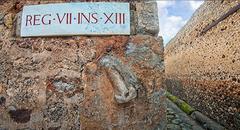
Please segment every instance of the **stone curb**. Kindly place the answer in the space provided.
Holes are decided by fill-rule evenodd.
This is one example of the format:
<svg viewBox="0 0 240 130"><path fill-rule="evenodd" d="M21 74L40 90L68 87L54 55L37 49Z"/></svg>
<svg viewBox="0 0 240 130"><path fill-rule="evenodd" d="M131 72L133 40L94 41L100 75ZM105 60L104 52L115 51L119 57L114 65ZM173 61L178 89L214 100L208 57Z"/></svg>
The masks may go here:
<svg viewBox="0 0 240 130"><path fill-rule="evenodd" d="M187 114L190 115L196 110L193 108L185 102L180 99L177 97L168 92L166 92L166 97L172 101L174 103L183 111Z"/></svg>
<svg viewBox="0 0 240 130"><path fill-rule="evenodd" d="M204 115L200 112L196 110L184 101L175 96L170 93L166 91L166 94L165 92L166 97L174 103L184 112L197 122L205 129L210 130L226 130L226 128L225 128L211 119Z"/></svg>
<svg viewBox="0 0 240 130"><path fill-rule="evenodd" d="M226 130L225 128L214 121L201 113L199 111L195 111L189 116L191 117L196 121L204 128L208 130Z"/></svg>

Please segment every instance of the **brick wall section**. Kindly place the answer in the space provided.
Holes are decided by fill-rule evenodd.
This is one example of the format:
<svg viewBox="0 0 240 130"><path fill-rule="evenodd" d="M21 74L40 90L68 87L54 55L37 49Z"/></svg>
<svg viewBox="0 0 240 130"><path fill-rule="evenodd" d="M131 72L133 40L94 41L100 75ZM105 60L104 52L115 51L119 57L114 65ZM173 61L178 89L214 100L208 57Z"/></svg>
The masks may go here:
<svg viewBox="0 0 240 130"><path fill-rule="evenodd" d="M165 58L166 84L169 91L183 99L200 111L211 118L222 124L229 129L239 129L240 95L240 43L240 15L239 10L222 21L204 34L201 36L201 31L208 25L220 17L233 7L239 4L239 1L206 1L194 14L190 20L176 36L170 41L165 50Z"/></svg>
<svg viewBox="0 0 240 130"><path fill-rule="evenodd" d="M5 1L0 4L0 100L0 129L18 130L30 129L35 130L69 130L91 130L122 129L153 129L158 126L163 129L165 122L165 109L163 91L162 92L164 78L163 53L163 45L161 37L157 37L158 29L157 14L157 6L155 2L141 3L136 2L131 2L132 21L132 35L128 36L86 36L21 38L16 36L16 31L17 13L19 13L24 5L52 3L66 2L67 1L41 0L34 1L30 0L15 0L13 1ZM146 21L145 17L152 19Z"/></svg>

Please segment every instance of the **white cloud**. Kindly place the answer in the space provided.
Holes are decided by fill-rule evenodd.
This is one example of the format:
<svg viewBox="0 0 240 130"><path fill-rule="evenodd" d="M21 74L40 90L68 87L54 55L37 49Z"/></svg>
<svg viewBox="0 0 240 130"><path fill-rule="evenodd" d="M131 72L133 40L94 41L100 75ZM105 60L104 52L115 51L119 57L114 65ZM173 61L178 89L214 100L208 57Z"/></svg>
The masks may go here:
<svg viewBox="0 0 240 130"><path fill-rule="evenodd" d="M204 1L188 1L193 11L194 10L195 11Z"/></svg>
<svg viewBox="0 0 240 130"><path fill-rule="evenodd" d="M173 6L175 5L175 1L158 1L159 17L160 31L159 35L163 36L164 41L165 45L169 40L175 36L177 32L181 29L186 22L181 16L177 16L169 15L167 7L168 8L169 6Z"/></svg>
<svg viewBox="0 0 240 130"><path fill-rule="evenodd" d="M175 1L158 1L156 2L160 5L157 6L162 7L167 7L172 5L175 4Z"/></svg>
<svg viewBox="0 0 240 130"><path fill-rule="evenodd" d="M162 30L164 33L165 37L171 38L172 37L183 27L186 22L182 17L178 16L170 16L165 19L166 21L164 25L161 26L165 26L162 28Z"/></svg>
<svg viewBox="0 0 240 130"><path fill-rule="evenodd" d="M181 28L185 25L188 20L189 19L185 19L181 16L178 16L170 15L168 9L169 7L174 6L179 6L177 2L175 1L157 1L158 5L159 15L159 20L160 30L159 35L162 36L163 36L165 46L175 35L176 35ZM204 1L186 1L181 3L185 5L185 6L194 12ZM179 11L181 11L180 9Z"/></svg>

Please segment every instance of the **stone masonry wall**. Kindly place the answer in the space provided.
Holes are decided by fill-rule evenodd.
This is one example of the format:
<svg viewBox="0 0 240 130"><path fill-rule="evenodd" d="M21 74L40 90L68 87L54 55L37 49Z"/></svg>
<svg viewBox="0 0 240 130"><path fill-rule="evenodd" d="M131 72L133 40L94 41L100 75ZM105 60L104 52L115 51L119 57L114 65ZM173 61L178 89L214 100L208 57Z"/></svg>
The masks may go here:
<svg viewBox="0 0 240 130"><path fill-rule="evenodd" d="M208 25L215 21L230 10L230 9L239 4L239 1L229 0L206 1L195 13L183 29L170 41L165 50L165 59L166 83L167 89L175 95L178 96L189 103L201 112L225 126L228 129L235 130L240 128L240 49L240 14L239 10L222 21L204 34L201 34L202 30Z"/></svg>
<svg viewBox="0 0 240 130"><path fill-rule="evenodd" d="M18 13L21 12L23 5L40 4L66 2L62 0L57 1L51 0L1 0L0 3L0 129L3 130L87 130L138 130L143 129L150 130L156 127L163 128L165 123L165 109L163 91L164 68L163 59L163 47L162 38L157 36L158 32L158 26L157 7L156 2L131 2L132 28L131 36L84 36L50 37L22 38L17 36L16 31Z"/></svg>

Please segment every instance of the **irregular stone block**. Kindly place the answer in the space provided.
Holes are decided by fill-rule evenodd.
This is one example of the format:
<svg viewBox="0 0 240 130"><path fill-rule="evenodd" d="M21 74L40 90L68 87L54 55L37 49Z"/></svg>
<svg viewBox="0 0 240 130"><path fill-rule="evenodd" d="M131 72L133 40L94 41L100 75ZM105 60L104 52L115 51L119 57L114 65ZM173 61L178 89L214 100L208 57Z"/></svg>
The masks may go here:
<svg viewBox="0 0 240 130"><path fill-rule="evenodd" d="M147 2L138 2L136 3L136 7L137 23L136 30L138 34L143 34L158 35L159 31L159 25L157 3L154 1L149 1Z"/></svg>
<svg viewBox="0 0 240 130"><path fill-rule="evenodd" d="M8 13L10 14L6 14L4 18L4 24L7 28L11 29L13 26L14 14L12 13Z"/></svg>
<svg viewBox="0 0 240 130"><path fill-rule="evenodd" d="M137 94L137 89L142 86L141 85L133 72L126 66L122 64L120 60L112 56L106 56L101 59L100 64L110 69L107 70L109 76L113 83L116 88L115 97L117 102L120 103L126 103L135 98L136 98Z"/></svg>
<svg viewBox="0 0 240 130"><path fill-rule="evenodd" d="M131 57L138 62L143 62L142 66L147 67L152 69L156 67L161 67L159 68L163 67L162 60L159 56L160 55L155 54L151 49L150 47L143 45L136 45L132 43L128 43L126 49L127 47L126 54L129 57Z"/></svg>
<svg viewBox="0 0 240 130"><path fill-rule="evenodd" d="M153 88L159 90L160 86L162 86L162 80L164 77L164 61L163 50L164 52L163 46L162 39L161 37L157 37L146 35L135 35L137 36L132 36L127 45L126 43L126 49L125 54L128 60L128 63L133 66L134 72L142 79L142 83L147 86L151 86L148 92L151 92L152 87ZM144 78L147 77L149 78Z"/></svg>
<svg viewBox="0 0 240 130"><path fill-rule="evenodd" d="M133 43L137 45L148 47L155 53L162 59L164 58L164 53L163 38L160 36L154 37L156 36L145 35L139 34L137 35L131 36L129 43Z"/></svg>

